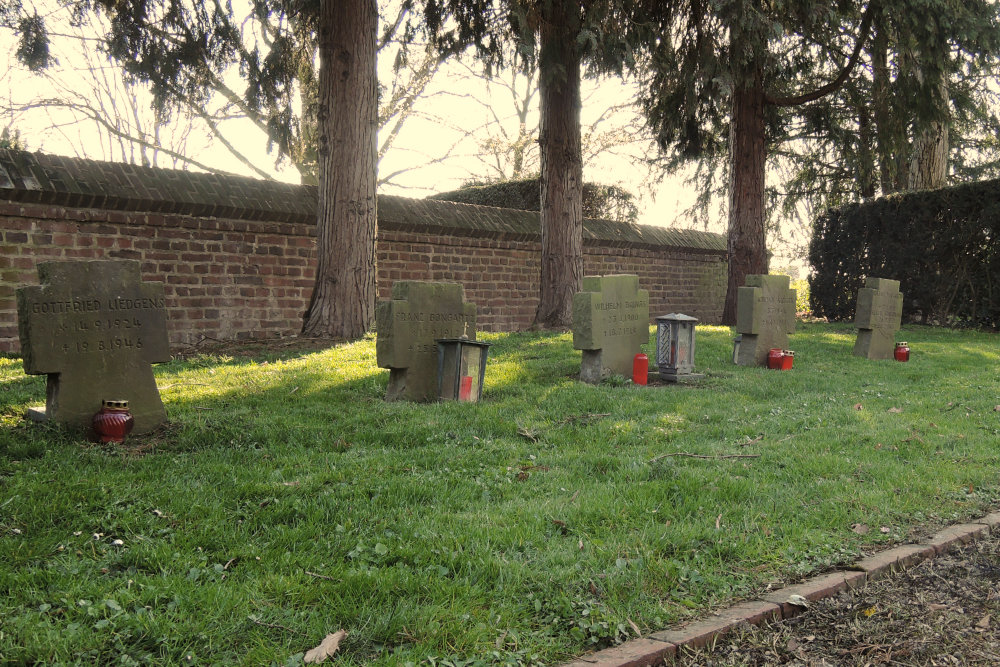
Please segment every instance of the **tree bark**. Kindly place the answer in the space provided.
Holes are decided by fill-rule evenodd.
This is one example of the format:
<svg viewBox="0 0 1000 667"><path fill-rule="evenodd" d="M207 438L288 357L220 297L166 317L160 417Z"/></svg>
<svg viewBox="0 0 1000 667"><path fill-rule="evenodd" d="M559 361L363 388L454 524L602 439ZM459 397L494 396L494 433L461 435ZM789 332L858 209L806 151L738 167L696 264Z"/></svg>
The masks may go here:
<svg viewBox="0 0 1000 667"><path fill-rule="evenodd" d="M752 274L766 274L768 270L766 250L764 201L765 196L766 142L765 107L766 97L759 72L750 78L748 85L734 89L732 103L733 107L730 131L730 191L728 231L728 283L722 323L728 325L736 324L736 308L738 288L745 285L746 276Z"/></svg>
<svg viewBox="0 0 1000 667"><path fill-rule="evenodd" d="M913 142L907 185L909 190L940 188L946 184L949 152L949 128L946 120L935 119L927 121L917 127ZM936 87L937 101L941 108L947 109L949 100L948 86L945 81L939 81Z"/></svg>
<svg viewBox="0 0 1000 667"><path fill-rule="evenodd" d="M542 247L541 253L540 296L533 328L554 328L572 326L572 296L582 288L583 266L582 225L583 221L581 128L580 123L580 58L575 48L580 19L578 6L569 0L555 0L540 28L540 155L541 171L540 182Z"/></svg>
<svg viewBox="0 0 1000 667"><path fill-rule="evenodd" d="M318 157L319 171L316 284L304 320L303 335L349 339L361 337L372 324L376 291L375 281L377 76L376 71L377 7L376 0L337 0L320 2L319 45L320 69L318 123L319 127Z"/></svg>
<svg viewBox="0 0 1000 667"><path fill-rule="evenodd" d="M872 63L873 91L873 112L875 129L881 191L883 195L904 189L900 156L905 154L906 139L900 115L894 112L892 84L888 63L889 41L882 19L877 19L870 54Z"/></svg>

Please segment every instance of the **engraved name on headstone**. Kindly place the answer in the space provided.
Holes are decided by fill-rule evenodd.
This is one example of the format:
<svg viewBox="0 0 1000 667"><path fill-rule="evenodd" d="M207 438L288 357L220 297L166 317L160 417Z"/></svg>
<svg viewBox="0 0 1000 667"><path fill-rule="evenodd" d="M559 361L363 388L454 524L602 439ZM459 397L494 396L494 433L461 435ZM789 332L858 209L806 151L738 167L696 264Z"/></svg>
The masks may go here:
<svg viewBox="0 0 1000 667"><path fill-rule="evenodd" d="M464 290L461 284L423 281L400 281L393 284L391 300L379 302L376 311L376 325L377 331L376 350L378 366L391 369L385 400L431 401L438 397L438 351L435 339L468 337L471 341L476 339L476 304L464 303Z"/></svg>
<svg viewBox="0 0 1000 667"><path fill-rule="evenodd" d="M634 356L641 351L641 346L649 342L649 299L647 290L639 289L637 275L613 275L609 276L591 276L583 278L583 291L575 294L573 301L573 347L582 350L581 380L597 384L607 375L616 374L631 377Z"/></svg>
<svg viewBox="0 0 1000 667"><path fill-rule="evenodd" d="M39 263L38 268L40 284L17 289L19 335L25 372L29 374L48 374L45 418L76 429L89 429L93 416L102 408L102 400L126 399L136 422L132 433L148 432L167 420L150 364L168 361L170 357L166 328L166 309L162 282L142 282L139 262L134 260L91 260Z"/></svg>
<svg viewBox="0 0 1000 667"><path fill-rule="evenodd" d="M736 363L741 366L766 365L768 352L772 348L788 348L788 334L793 333L795 328L795 313L796 291L789 288L790 280L788 276L755 274L746 276L746 286L739 288L737 296L737 332L742 336Z"/></svg>
<svg viewBox="0 0 1000 667"><path fill-rule="evenodd" d="M894 351L894 334L900 328L903 296L899 291L899 281L889 279L869 277L866 282L866 287L859 290L857 301L855 323L859 330L853 352L854 356L861 356L870 359L892 359Z"/></svg>

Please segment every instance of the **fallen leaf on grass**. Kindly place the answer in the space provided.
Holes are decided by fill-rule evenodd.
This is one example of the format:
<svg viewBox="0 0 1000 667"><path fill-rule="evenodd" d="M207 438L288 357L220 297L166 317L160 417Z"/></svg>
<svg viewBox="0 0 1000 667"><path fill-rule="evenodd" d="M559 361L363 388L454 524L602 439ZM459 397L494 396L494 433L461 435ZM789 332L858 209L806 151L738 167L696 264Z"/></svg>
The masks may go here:
<svg viewBox="0 0 1000 667"><path fill-rule="evenodd" d="M903 412L902 408L894 407L889 409L888 408L888 413L898 414Z"/></svg>
<svg viewBox="0 0 1000 667"><path fill-rule="evenodd" d="M641 632L636 624L629 618L627 620L634 632L637 637L641 637ZM989 618L988 615L986 618L987 622Z"/></svg>
<svg viewBox="0 0 1000 667"><path fill-rule="evenodd" d="M304 657L304 662L308 664L316 664L325 661L328 657L332 657L339 648L339 643L346 637L347 632L343 630L339 630L326 636L319 645L307 652Z"/></svg>
<svg viewBox="0 0 1000 667"><path fill-rule="evenodd" d="M1000 405L996 405L994 408L995 413L996 412L1000 412Z"/></svg>
<svg viewBox="0 0 1000 667"><path fill-rule="evenodd" d="M977 628L988 629L990 626L991 618L989 614L986 614L977 624Z"/></svg>
<svg viewBox="0 0 1000 667"><path fill-rule="evenodd" d="M855 410L859 411L863 410L863 406L861 403L857 403L853 406Z"/></svg>
<svg viewBox="0 0 1000 667"><path fill-rule="evenodd" d="M866 535L869 531L869 525L865 524L856 523L851 526L851 530L857 534L862 535Z"/></svg>
<svg viewBox="0 0 1000 667"><path fill-rule="evenodd" d="M801 595L795 594L790 594L787 600L787 603L796 606L807 608L809 607L809 603L807 599Z"/></svg>
<svg viewBox="0 0 1000 667"><path fill-rule="evenodd" d="M882 526L881 528L880 526L880 532L884 534L887 534L891 532L890 528L886 526Z"/></svg>
<svg viewBox="0 0 1000 667"><path fill-rule="evenodd" d="M947 610L949 607L945 604L936 603L932 603L927 606L930 611L940 611Z"/></svg>

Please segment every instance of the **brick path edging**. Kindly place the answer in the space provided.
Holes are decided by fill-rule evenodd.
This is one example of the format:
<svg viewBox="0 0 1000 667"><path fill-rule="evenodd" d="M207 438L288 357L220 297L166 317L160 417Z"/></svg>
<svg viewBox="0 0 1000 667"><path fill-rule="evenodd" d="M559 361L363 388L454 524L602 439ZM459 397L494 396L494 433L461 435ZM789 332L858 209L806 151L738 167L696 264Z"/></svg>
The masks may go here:
<svg viewBox="0 0 1000 667"><path fill-rule="evenodd" d="M760 600L742 602L715 612L709 617L695 620L679 628L657 632L602 651L582 656L562 667L647 667L674 660L682 647L701 648L709 645L736 627L791 617L803 612L803 608L788 603L789 595L800 595L810 601L824 599L847 589L852 590L955 548L986 536L993 530L1000 530L1000 512L995 512L969 523L948 526L919 543L898 546L869 556L859 561L854 568L822 574L803 582L770 592Z"/></svg>

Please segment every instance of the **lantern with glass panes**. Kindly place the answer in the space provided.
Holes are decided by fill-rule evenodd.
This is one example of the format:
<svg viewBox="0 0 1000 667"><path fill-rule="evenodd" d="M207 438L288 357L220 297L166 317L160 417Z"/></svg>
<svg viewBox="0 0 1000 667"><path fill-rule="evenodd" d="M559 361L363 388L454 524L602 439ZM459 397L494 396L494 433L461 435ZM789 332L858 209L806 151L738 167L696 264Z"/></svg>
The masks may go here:
<svg viewBox="0 0 1000 667"><path fill-rule="evenodd" d="M455 339L436 339L438 350L438 392L439 400L456 400L464 402L478 402L481 396L489 344L465 338Z"/></svg>
<svg viewBox="0 0 1000 667"><path fill-rule="evenodd" d="M660 379L671 382L700 378L704 375L693 373L695 348L695 326L697 318L677 313L672 313L655 318L657 329L656 360Z"/></svg>

